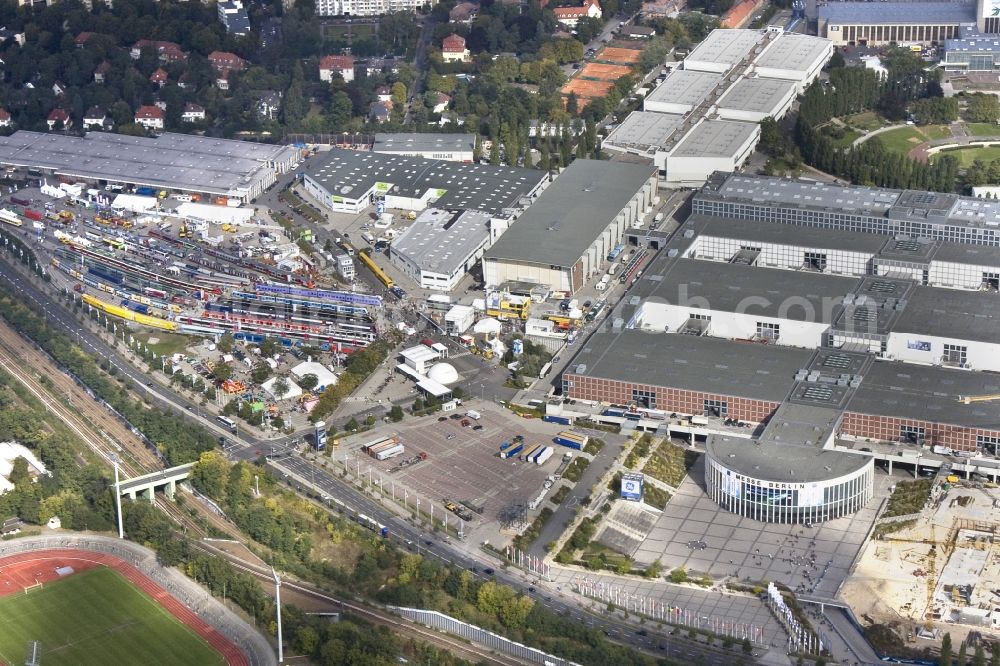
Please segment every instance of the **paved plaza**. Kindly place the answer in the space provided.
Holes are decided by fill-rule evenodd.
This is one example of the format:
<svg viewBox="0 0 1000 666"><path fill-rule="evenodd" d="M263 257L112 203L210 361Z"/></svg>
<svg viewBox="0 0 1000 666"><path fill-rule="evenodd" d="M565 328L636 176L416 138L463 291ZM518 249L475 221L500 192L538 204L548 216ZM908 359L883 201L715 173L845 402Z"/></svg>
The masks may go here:
<svg viewBox="0 0 1000 666"><path fill-rule="evenodd" d="M634 555L637 563L648 564L659 558L665 570L684 567L694 575L706 574L716 579L731 578L753 581L774 581L784 583L799 593L831 597L835 596L865 539L880 505L889 492L889 485L907 477L889 477L878 469L875 478L875 496L863 510L851 516L814 525L764 523L730 513L711 500L705 492L703 484L703 460L699 460L670 501L656 525Z"/></svg>

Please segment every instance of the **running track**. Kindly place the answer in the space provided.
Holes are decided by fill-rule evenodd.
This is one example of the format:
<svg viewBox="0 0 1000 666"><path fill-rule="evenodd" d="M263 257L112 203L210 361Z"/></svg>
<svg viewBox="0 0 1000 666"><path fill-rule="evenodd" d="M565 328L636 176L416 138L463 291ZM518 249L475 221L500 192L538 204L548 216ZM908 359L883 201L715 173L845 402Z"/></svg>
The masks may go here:
<svg viewBox="0 0 1000 666"><path fill-rule="evenodd" d="M99 566L106 566L116 570L135 586L140 589L200 636L224 657L229 666L250 666L247 657L223 635L157 584L142 574L137 568L113 555L85 550L61 549L49 549L20 554L0 559L0 596L22 591L25 586L38 582L46 583L59 579L56 569L70 565L76 572Z"/></svg>

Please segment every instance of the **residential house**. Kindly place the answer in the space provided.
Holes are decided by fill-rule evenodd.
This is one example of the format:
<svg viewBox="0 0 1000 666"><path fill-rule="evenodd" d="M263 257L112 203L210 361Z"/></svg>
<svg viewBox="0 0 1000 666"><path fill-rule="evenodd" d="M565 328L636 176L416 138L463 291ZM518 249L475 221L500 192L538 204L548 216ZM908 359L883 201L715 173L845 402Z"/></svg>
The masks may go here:
<svg viewBox="0 0 1000 666"><path fill-rule="evenodd" d="M150 105L142 105L135 113L134 118L134 122L148 129L163 129L165 125L165 114L163 110L156 106Z"/></svg>
<svg viewBox="0 0 1000 666"><path fill-rule="evenodd" d="M188 102L185 106L182 116L182 121L189 123L197 122L205 120L206 117L204 108L196 104Z"/></svg>
<svg viewBox="0 0 1000 666"><path fill-rule="evenodd" d="M226 70L219 73L216 78L216 85L219 90L228 91L230 87L229 81L230 71Z"/></svg>
<svg viewBox="0 0 1000 666"><path fill-rule="evenodd" d="M105 78L107 74L112 68L111 64L107 61L102 61L95 69L93 77L95 83L102 84L105 82Z"/></svg>
<svg viewBox="0 0 1000 666"><path fill-rule="evenodd" d="M391 89L387 86L378 86L375 91L377 102L387 102L391 103L392 96Z"/></svg>
<svg viewBox="0 0 1000 666"><path fill-rule="evenodd" d="M181 89L186 89L188 86L188 72L185 71L179 76L177 84Z"/></svg>
<svg viewBox="0 0 1000 666"><path fill-rule="evenodd" d="M441 116L437 123L439 127L444 127L449 124L452 123L457 126L461 126L465 125L465 118L453 112L446 112L441 114Z"/></svg>
<svg viewBox="0 0 1000 666"><path fill-rule="evenodd" d="M371 104L369 116L373 122L384 123L389 121L391 117L391 113L393 106L392 101L376 101Z"/></svg>
<svg viewBox="0 0 1000 666"><path fill-rule="evenodd" d="M94 36L94 33L85 31L78 34L74 40L76 48L83 48L89 39Z"/></svg>
<svg viewBox="0 0 1000 666"><path fill-rule="evenodd" d="M72 126L72 120L67 112L61 108L56 108L51 111L47 120L48 128L50 131L56 129L70 129Z"/></svg>
<svg viewBox="0 0 1000 666"><path fill-rule="evenodd" d="M331 82L334 74L339 74L345 82L352 82L354 79L354 74L355 62L353 57L348 55L329 55L321 58L319 65L319 75L321 81Z"/></svg>
<svg viewBox="0 0 1000 666"><path fill-rule="evenodd" d="M212 67L218 72L231 71L241 71L246 68L247 62L239 56L231 52L219 51L214 51L208 54L207 58Z"/></svg>
<svg viewBox="0 0 1000 666"><path fill-rule="evenodd" d="M58 80L53 83L52 88L53 93L56 97L63 96L67 89L67 85Z"/></svg>
<svg viewBox="0 0 1000 666"><path fill-rule="evenodd" d="M435 94L436 102L432 109L433 113L442 113L447 109L451 101L451 97L441 92L436 92Z"/></svg>
<svg viewBox="0 0 1000 666"><path fill-rule="evenodd" d="M88 109L84 115L82 123L84 129L88 129L95 126L98 129L102 129L107 119L105 111L97 106L93 106Z"/></svg>
<svg viewBox="0 0 1000 666"><path fill-rule="evenodd" d="M217 6L219 19L226 29L227 34L243 36L250 34L250 21L246 10L240 0L221 0Z"/></svg>
<svg viewBox="0 0 1000 666"><path fill-rule="evenodd" d="M553 9L557 21L571 28L575 27L581 18L601 18L603 14L599 0L584 0L582 6L576 7L557 7Z"/></svg>
<svg viewBox="0 0 1000 666"><path fill-rule="evenodd" d="M625 38L634 39L650 39L656 34L654 28L643 26L630 25L625 27L620 31L620 35Z"/></svg>
<svg viewBox="0 0 1000 666"><path fill-rule="evenodd" d="M260 119L265 120L273 121L277 119L281 105L282 93L279 91L267 90L269 91L260 91L256 94L255 111Z"/></svg>
<svg viewBox="0 0 1000 666"><path fill-rule="evenodd" d="M356 62L356 67L364 67L369 76L375 75L381 73L399 74L399 59L389 56L384 58L375 57Z"/></svg>
<svg viewBox="0 0 1000 666"><path fill-rule="evenodd" d="M12 126L12 116L6 109L0 108L0 127L8 127Z"/></svg>
<svg viewBox="0 0 1000 666"><path fill-rule="evenodd" d="M161 88L167 83L168 79L168 75L166 71L162 68L157 68L149 77L150 82L157 86Z"/></svg>
<svg viewBox="0 0 1000 666"><path fill-rule="evenodd" d="M453 62L457 61L464 62L469 62L471 58L470 52L466 47L466 43L464 38L457 34L453 34L443 38L441 51L444 62Z"/></svg>
<svg viewBox="0 0 1000 666"><path fill-rule="evenodd" d="M167 41L160 41L143 39L137 41L132 47L130 51L130 55L134 60L138 60L141 55L142 48L151 47L156 51L158 58L161 62L182 62L186 60L187 54L175 43Z"/></svg>
<svg viewBox="0 0 1000 666"><path fill-rule="evenodd" d="M474 20L478 17L479 9L478 3L470 2L460 2L453 7L449 13L449 22L459 24L471 25Z"/></svg>

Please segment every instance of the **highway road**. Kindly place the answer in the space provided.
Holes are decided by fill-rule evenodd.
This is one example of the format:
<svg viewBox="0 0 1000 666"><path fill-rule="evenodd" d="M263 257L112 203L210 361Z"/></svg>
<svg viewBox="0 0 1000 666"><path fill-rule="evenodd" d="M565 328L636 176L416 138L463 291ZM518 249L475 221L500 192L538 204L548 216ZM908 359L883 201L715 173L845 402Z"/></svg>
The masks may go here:
<svg viewBox="0 0 1000 666"><path fill-rule="evenodd" d="M658 634L651 629L639 629L611 618L585 611L581 606L585 602L567 589L548 589L544 581L533 580L518 570L492 569L500 564L473 546L422 532L391 510L293 453L299 442L299 437L270 440L261 440L240 432L241 447L229 447L227 451L231 458L246 460L273 454L276 459L270 464L281 474L280 468L285 468L300 479L291 478L293 487L305 488L315 476L318 492L340 501L352 512L365 514L390 527L390 538L407 548L429 557L467 569L483 579L489 578L488 570L499 580L531 595L552 612L564 614L589 627L601 631L620 643L655 654L686 660L696 655L704 655L704 663L713 666L726 666L733 663L733 654L684 639ZM139 393L144 392L160 406L197 421L217 434L231 439L233 435L204 415L198 416L199 406L170 389L151 382L146 373L133 367L122 354L78 321L37 284L5 261L0 261L0 274L25 300L36 304L54 328L60 329L96 358L107 358L120 374L129 378Z"/></svg>

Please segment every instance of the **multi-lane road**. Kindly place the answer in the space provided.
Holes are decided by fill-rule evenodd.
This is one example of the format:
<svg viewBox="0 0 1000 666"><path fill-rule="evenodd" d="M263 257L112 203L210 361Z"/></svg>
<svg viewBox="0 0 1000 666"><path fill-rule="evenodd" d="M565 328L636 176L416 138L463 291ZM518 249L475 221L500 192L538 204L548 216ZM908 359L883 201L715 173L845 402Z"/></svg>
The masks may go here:
<svg viewBox="0 0 1000 666"><path fill-rule="evenodd" d="M299 437L263 441L240 432L239 444L226 449L231 458L249 460L263 455L274 456L272 466L295 487L306 489L315 482L315 492L342 503L349 511L366 514L390 528L390 537L404 547L441 562L468 569L481 578L493 577L530 595L554 613L565 614L584 625L603 632L620 643L658 655L687 660L701 655L705 664L724 666L733 662L733 653L714 648L695 642L659 634L652 629L639 629L610 617L583 609L583 599L559 586L549 587L545 581L536 580L514 569L506 570L488 555L474 546L422 531L407 522L392 508L374 500L296 454ZM81 348L99 358L106 358L119 374L131 380L135 389L163 407L196 420L214 432L232 439L232 435L209 418L199 414L199 406L169 389L151 381L146 373L132 366L121 353L81 323L32 279L5 261L0 261L0 277L9 283L23 300L32 303L45 314L50 325L74 339Z"/></svg>

